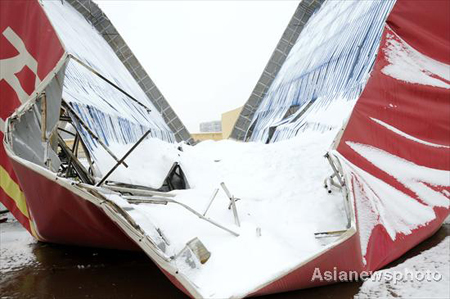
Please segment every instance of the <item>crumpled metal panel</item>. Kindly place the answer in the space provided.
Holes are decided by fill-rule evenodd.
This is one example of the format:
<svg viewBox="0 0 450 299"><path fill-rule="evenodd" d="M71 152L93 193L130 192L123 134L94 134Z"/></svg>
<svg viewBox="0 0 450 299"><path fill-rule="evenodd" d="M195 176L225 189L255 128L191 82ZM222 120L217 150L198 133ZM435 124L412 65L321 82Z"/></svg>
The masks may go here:
<svg viewBox="0 0 450 299"><path fill-rule="evenodd" d="M450 38L448 34L450 3L446 1L416 1L398 0L387 21L376 61L370 79L355 106L342 136L336 146L336 154L343 168L343 173L352 179L349 185L354 197L362 255L367 269L372 270L382 267L434 233L450 213L450 104Z"/></svg>

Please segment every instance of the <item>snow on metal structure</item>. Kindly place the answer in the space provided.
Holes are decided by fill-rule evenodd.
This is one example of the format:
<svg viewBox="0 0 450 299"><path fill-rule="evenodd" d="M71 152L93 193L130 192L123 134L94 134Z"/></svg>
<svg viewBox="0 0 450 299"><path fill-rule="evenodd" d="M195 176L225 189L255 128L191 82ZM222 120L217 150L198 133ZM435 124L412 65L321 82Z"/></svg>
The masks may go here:
<svg viewBox="0 0 450 299"><path fill-rule="evenodd" d="M67 52L38 1L0 1L2 44L0 50L2 67L1 100L5 107L1 164L2 201L35 237L43 241L71 244L143 250L175 285L192 297L236 298L280 292L337 282L343 278L314 279L316 271L374 271L392 261L435 232L449 214L450 180L449 60L450 39L448 35L450 3L446 1L400 1L393 2L325 2L312 21L322 28L313 30L319 36L326 36L325 44L318 42L305 59L293 62L294 51L274 83L273 99L292 99L292 94L306 94L303 108L271 106L275 116L293 112L292 123L277 123L277 129L255 125L255 138L278 141L293 136L298 137L271 144L230 142L203 144L192 147L165 142L173 137L151 105L140 98L141 93L125 69L111 70L108 64L118 60L111 52L105 61L86 53L85 46L97 53L108 47L100 35L89 36L91 44L82 45L74 40L92 29L83 25L84 18L58 2L45 2L50 19L60 23L60 34L67 48L82 54L79 58ZM175 175L164 177L168 172L188 179L192 189L169 192L157 188L162 182L175 181ZM105 156L112 159L117 176L115 182L105 182L98 175ZM124 148L127 155L111 158L118 148L136 140L143 141L134 159L128 155L130 146ZM303 73L300 87L290 69L306 63L314 76ZM333 174L324 181L338 191L329 194L322 189L322 180L332 170ZM76 136L72 147L60 136L62 131ZM346 77L324 70L332 67L346 71ZM285 80L280 74L289 78L293 87L282 85ZM65 25L65 19L81 24L74 27ZM79 158L79 144L83 147L86 159ZM338 128L352 112L344 130ZM155 138L143 140L152 129ZM219 185L226 191L221 195L215 190ZM333 149L323 157L333 140ZM140 120L145 122L145 130L139 127ZM338 81L330 82L326 74Z"/></svg>
<svg viewBox="0 0 450 299"><path fill-rule="evenodd" d="M98 31L103 38L110 46L122 62L156 108L174 134L177 141L185 141L189 143L194 142L190 134L177 115L139 62L114 26L96 3L90 0L86 1L80 0L68 0L68 2L92 24Z"/></svg>
<svg viewBox="0 0 450 299"><path fill-rule="evenodd" d="M300 34L315 11L320 7L324 0L302 0L299 4L295 12L270 58L250 97L245 104L237 120L230 136L230 138L238 140L244 140L247 131L255 113L277 74L282 66Z"/></svg>
<svg viewBox="0 0 450 299"><path fill-rule="evenodd" d="M36 1L1 2L1 86L1 130L6 146L1 148L1 200L14 215L36 238L46 241L123 248L132 248L136 247L102 211L84 200L77 202L75 194L50 187L43 174L54 176L78 177L81 181L94 182L94 177L103 175L96 166L96 153L106 150L114 155L108 148L111 144L126 144L133 143L149 130L151 136L174 143L174 135L125 67L103 38L78 12L67 3L50 1L43 3ZM80 147L89 160L89 171L76 159ZM75 136L74 145L71 149L61 136L63 133ZM21 161L13 167L6 154L12 154ZM68 198L67 204L57 205L59 198ZM87 235L85 227L93 227ZM45 205L40 202L47 197ZM20 172L24 164L25 173ZM58 24L56 31L52 24Z"/></svg>
<svg viewBox="0 0 450 299"><path fill-rule="evenodd" d="M435 232L449 214L450 202L450 65L450 38L448 34L450 5L449 1L397 1L384 29L379 52L370 79L354 108L345 129L335 142L333 154L340 164L348 185L349 193L355 203L357 214L361 251L365 267L375 269L387 264Z"/></svg>
<svg viewBox="0 0 450 299"><path fill-rule="evenodd" d="M254 115L247 134L247 139L255 141L272 142L290 138L307 129L320 130L327 130L341 126L346 113L348 114L364 87L375 58L385 20L395 1L326 1L312 17L301 33Z"/></svg>
<svg viewBox="0 0 450 299"><path fill-rule="evenodd" d="M73 59L67 64L63 94L63 98L71 107L108 146L108 142L133 143L147 130L151 128L151 136L170 141L175 141L172 131L167 126L161 116L131 75L103 38L71 5L53 1L44 2L44 8L69 53L73 54L78 59ZM111 88L112 85L80 63L85 64L121 88L125 93L115 88ZM93 147L97 144L88 133L82 135L88 146Z"/></svg>
<svg viewBox="0 0 450 299"><path fill-rule="evenodd" d="M260 294L295 289L303 285L317 285L310 280L316 269L324 270L347 271L367 272L377 270L394 260L438 230L450 212L450 104L450 37L447 30L450 26L450 3L446 1L413 1L397 0L384 26L373 69L361 95L358 99L349 119L333 143L332 149L327 155L339 181L345 198L349 205L351 220L347 238L336 245L325 254L288 273L282 278L269 284L254 294ZM298 134L298 138L308 138L307 131ZM337 259L330 263L330 257L340 255ZM318 120L327 121L326 117Z"/></svg>

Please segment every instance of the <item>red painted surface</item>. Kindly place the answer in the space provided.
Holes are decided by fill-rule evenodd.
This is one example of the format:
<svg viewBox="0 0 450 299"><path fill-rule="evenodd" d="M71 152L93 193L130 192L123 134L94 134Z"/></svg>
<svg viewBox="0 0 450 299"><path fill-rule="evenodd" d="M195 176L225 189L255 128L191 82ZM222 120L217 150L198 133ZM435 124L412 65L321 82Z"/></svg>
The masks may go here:
<svg viewBox="0 0 450 299"><path fill-rule="evenodd" d="M368 245L366 258L367 262L366 270L371 271L377 270L388 264L400 257L416 245L430 237L441 227L442 223L449 214L448 209L442 208L435 208L435 212L437 213L438 217L431 222L420 228L412 230L412 233L408 235L398 234L394 242L388 235L385 229L382 225L377 225L372 232Z"/></svg>
<svg viewBox="0 0 450 299"><path fill-rule="evenodd" d="M447 23L449 19L442 19L443 11L448 12L449 1L416 1L406 1L398 0L388 20L393 32L386 29L372 74L364 91L357 103L337 150L352 163L362 169L415 199L421 201L415 194L398 182L395 178L379 169L356 153L344 143L352 141L373 146L417 164L433 168L450 171L450 157L446 148L434 148L406 139L374 123L368 117L374 117L420 139L439 144L450 145L450 117L449 92L445 89L403 82L384 75L381 70L387 63L383 50L386 45L386 37L387 33L396 34L421 53L445 63L449 63L450 38ZM26 196L29 209L43 240L59 243L116 248L133 249L138 248L100 209L61 186L18 163L14 163L14 169L18 176ZM338 280L326 281L311 281L315 269L319 268L322 273L326 271L365 271L376 270L394 260L411 248L434 233L449 213L449 208L434 208L437 218L407 235L398 234L394 242L389 236L383 226L379 225L375 227L370 238L366 257L367 263L363 265L359 233L309 262L251 295L261 295L323 285ZM35 1L2 1L1 19L32 20L42 18L42 10ZM35 31L16 23L26 23L19 21L15 23L18 31L29 37L29 44L34 45L29 50L39 62L44 52L35 50L43 47L42 40L35 36L43 36L43 31ZM50 25L49 39L46 45L55 46L54 60L48 59L39 64L38 76L43 78L56 62L58 55L62 55ZM25 15L5 14L5 3L12 5L24 5L29 8L22 10ZM184 292L189 293L173 276L163 271L172 282ZM0 51L0 57L15 55L14 50L10 47ZM49 26L48 21L29 21L39 28ZM357 174L353 174L352 187L356 188ZM389 104L395 104L400 109L388 109ZM355 201L358 201L358 194L354 192ZM26 78L22 78L21 84L26 84ZM438 188L450 190L445 185ZM21 11L21 7L14 11ZM26 71L23 76L28 76Z"/></svg>
<svg viewBox="0 0 450 299"><path fill-rule="evenodd" d="M17 95L13 88L4 80L0 80L0 100L1 106L0 113L0 117L2 120L6 120L15 110L21 104ZM3 133L0 132L2 135L2 141L3 139ZM1 166L2 165L4 160L1 160L2 162Z"/></svg>
<svg viewBox="0 0 450 299"><path fill-rule="evenodd" d="M361 257L359 242L359 235L356 233L347 240L333 248L304 265L293 271L281 278L254 293L250 296L258 296L275 293L284 292L306 288L315 287L342 281L338 275L330 280L325 279L321 280L317 279L313 280L315 268L319 269L322 276L328 271L333 275L335 273L339 274L340 271L354 271L361 272L363 268Z"/></svg>
<svg viewBox="0 0 450 299"><path fill-rule="evenodd" d="M374 271L379 269L395 260L419 243L430 237L441 227L442 223L449 214L448 208L436 207L434 209L437 216L434 220L419 228L413 229L411 233L407 235L398 233L396 239L392 240L383 225L379 224L375 226L371 233L365 257L366 263L361 270L366 271ZM353 191L352 193L355 200L363 200L364 194L364 189L368 185L361 184L358 179L358 174L351 172L352 179L350 184ZM359 218L359 211L357 207L355 208L357 223ZM359 253L361 256L359 257L360 261L363 257L360 249Z"/></svg>
<svg viewBox="0 0 450 299"><path fill-rule="evenodd" d="M0 200L23 226L31 232L30 219L34 222L40 240L57 243L134 250L140 249L119 227L96 206L73 193L55 182L48 179L36 172L8 158L2 143L0 150L0 164L6 171L11 179L18 184L25 195L29 218L17 208L15 199L11 198L0 187ZM45 80L63 57L64 49L38 1L32 0L17 0L15 1L0 1L0 59L6 61L19 58L16 64L20 65L20 55L30 55L37 62L37 69L36 73L26 65L18 69L10 68L10 75L15 77L26 94L31 95L36 89L36 76L41 81ZM0 115L3 120L10 116L21 103L17 93L9 82L5 79L0 81L0 101L2 109ZM19 44L24 43L25 51L20 49L4 35L11 29L19 39ZM4 135L0 133L2 140Z"/></svg>
<svg viewBox="0 0 450 299"><path fill-rule="evenodd" d="M35 90L36 76L42 81L47 77L63 56L64 50L53 28L37 0L17 0L13 1L0 1L0 61L6 62L10 59L20 58L20 52L6 37L7 30L12 30L19 38L24 45L27 51L37 62L37 70L36 74L26 66L18 70L10 69L9 75L15 76L24 90L26 94L30 95ZM0 116L3 121L13 113L16 108L21 104L18 96L10 84L4 78L0 80ZM15 199L11 198L0 187L0 200L11 212L22 225L30 231L30 220L17 208ZM10 162L4 151L3 142L0 146L0 166L5 169L9 176L14 182L18 183L17 179ZM4 134L0 133L1 140L3 140Z"/></svg>
<svg viewBox="0 0 450 299"><path fill-rule="evenodd" d="M399 135L374 122L371 118L380 120L416 138L432 143L446 146L450 146L450 89L406 82L386 75L381 71L389 64L385 51L388 47L388 37L400 43L406 42L418 52L435 59L449 64L450 46L449 26L441 27L449 22L450 1L398 1L386 22L391 26L385 29L375 65L364 91L356 104L337 150L352 164L381 180L419 202L425 204L418 196L390 174L383 171L349 147L347 142L353 142L371 146L418 165L449 172L449 183L444 186L430 186L435 190L441 191L445 190L450 191L450 157L448 148L425 145ZM439 228L449 212L449 204L445 207L434 207L436 219L417 228L407 235L398 232L393 241L383 225L379 224L372 230L365 257L367 262L366 269L376 270L394 260L419 243L430 236ZM359 194L355 192L355 201L361 201L365 190L361 189ZM410 175L421 181L419 173ZM395 197L382 199L394 201ZM450 202L448 194L442 193ZM357 178L358 174L352 172L353 177ZM357 184L353 183L353 188L359 188Z"/></svg>
<svg viewBox="0 0 450 299"><path fill-rule="evenodd" d="M10 27L23 41L27 50L38 63L38 76L42 81L56 65L64 53L64 49L59 40L56 33L42 8L37 0L15 0L13 1L0 1L0 35L6 28ZM18 54L17 50L12 47L2 34L1 40L0 55L0 59L11 58Z"/></svg>
<svg viewBox="0 0 450 299"><path fill-rule="evenodd" d="M444 63L450 64L450 49L449 45L450 41L450 19L449 15L450 9L450 1L444 0L399 0L395 5L386 23L410 45L417 50L427 56Z"/></svg>
<svg viewBox="0 0 450 299"><path fill-rule="evenodd" d="M391 78L381 73L381 69L388 64L383 49L386 45L386 35L391 32L386 28L373 71L363 93L357 102L337 150L357 166L419 201L417 195L401 184L389 174L382 171L353 151L345 142L352 141L370 145L376 147L417 164L433 168L450 171L450 159L449 150L445 148L433 148L404 138L374 123L369 117L374 117L416 137L429 142L450 146L450 106L448 102L450 94L448 89L408 83ZM322 285L329 282L312 282L313 272L316 267L323 271L333 271L336 266L337 271L375 271L396 259L413 247L435 233L449 214L449 208L435 207L436 219L414 230L408 235L398 234L394 242L381 224L373 229L369 242L366 257L367 264L363 264L358 232L348 240L301 267L256 292L252 296L281 292ZM450 20L447 15L450 10L450 1L414 1L398 0L387 21L399 36L414 48L425 55L445 63L450 64ZM437 190L449 190L449 186L432 186ZM356 188L357 175L353 174L352 188ZM387 109L390 104L396 105L399 109ZM355 201L359 200L357 192L353 194ZM356 217L358 222L358 212L355 206Z"/></svg>
<svg viewBox="0 0 450 299"><path fill-rule="evenodd" d="M28 231L31 231L29 219L20 211L16 205L15 201L6 194L3 190L3 188L0 188L0 200L4 205L14 216ZM10 176L13 181L18 182L16 175L13 170L8 156L7 155L2 143L1 141L0 148L0 167L4 167L7 172L8 172ZM0 137L3 141L4 134L0 131Z"/></svg>
<svg viewBox="0 0 450 299"><path fill-rule="evenodd" d="M14 161L12 162L14 170L17 174L22 187L27 199L27 203L38 231L39 236L42 240L56 243L131 250L138 250L139 248L107 215L96 206L53 181L30 169Z"/></svg>

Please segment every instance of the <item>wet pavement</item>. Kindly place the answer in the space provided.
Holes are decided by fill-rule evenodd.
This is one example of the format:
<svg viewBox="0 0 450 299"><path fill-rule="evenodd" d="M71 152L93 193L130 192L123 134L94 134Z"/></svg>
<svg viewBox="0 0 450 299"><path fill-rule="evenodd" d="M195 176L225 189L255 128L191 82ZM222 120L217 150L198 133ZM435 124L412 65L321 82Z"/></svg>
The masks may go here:
<svg viewBox="0 0 450 299"><path fill-rule="evenodd" d="M172 285L169 281L144 253L69 246L31 242L29 255L32 256L32 261L12 270L0 272L0 298L188 298L182 292ZM261 297L267 299L290 298L352 298L359 290L361 283L355 282L353 283L341 283L323 287ZM390 267L416 255L423 251L439 244L445 237L450 235L450 225L445 225L436 234L413 249L394 263L387 266Z"/></svg>

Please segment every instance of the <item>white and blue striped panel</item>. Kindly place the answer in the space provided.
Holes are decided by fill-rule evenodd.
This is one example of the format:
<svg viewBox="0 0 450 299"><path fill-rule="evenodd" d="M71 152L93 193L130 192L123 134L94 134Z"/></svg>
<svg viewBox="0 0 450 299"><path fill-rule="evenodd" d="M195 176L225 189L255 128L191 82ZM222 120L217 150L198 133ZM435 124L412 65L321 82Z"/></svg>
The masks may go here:
<svg viewBox="0 0 450 299"><path fill-rule="evenodd" d="M300 35L282 67L273 82L255 114L250 127L252 141L272 142L291 138L305 130L327 130L341 126L349 114L366 83L375 59L386 18L394 5L395 1L327 1L322 6L312 17Z"/></svg>
<svg viewBox="0 0 450 299"><path fill-rule="evenodd" d="M136 142L147 130L151 129L151 136L160 139L171 142L175 142L174 136L161 117L154 117L158 113L153 106L147 104L152 111L150 113L143 107L133 101L124 94L96 75L75 61L71 60L67 67L65 75L63 93L63 98L72 108L76 113L105 144L116 143L126 144ZM73 119L79 132L81 133L88 149L92 154L98 145L96 141L78 124L76 119Z"/></svg>
<svg viewBox="0 0 450 299"><path fill-rule="evenodd" d="M55 28L67 51L100 73L151 110L150 113L143 107L74 60L70 60L66 69L63 92L63 98L96 134L105 144L116 143L126 144L136 142L147 130L151 128L151 136L170 142L175 142L175 136L162 117L125 66L120 60L110 46L92 25L87 22L85 18L70 5L56 1L45 1L43 5L46 12ZM90 151L98 147L98 143L77 124L77 128Z"/></svg>

